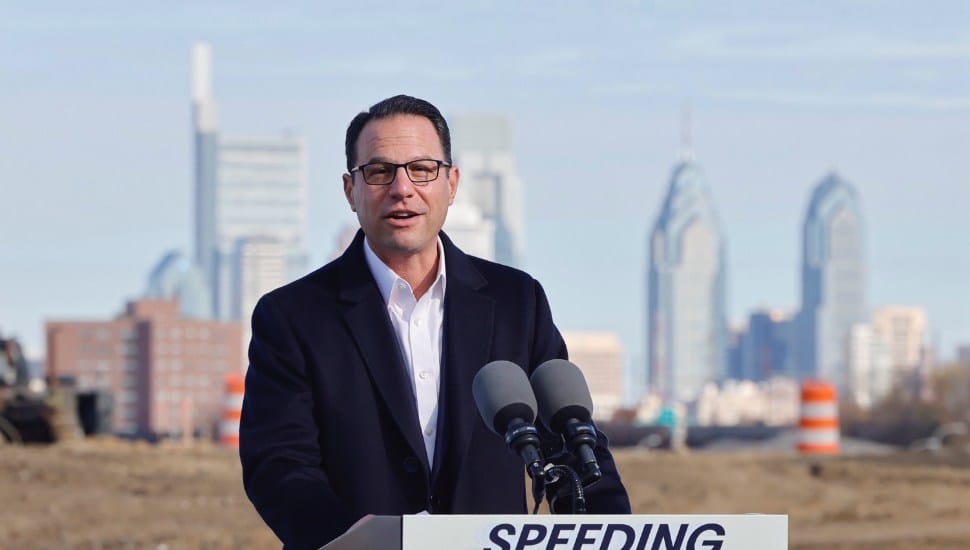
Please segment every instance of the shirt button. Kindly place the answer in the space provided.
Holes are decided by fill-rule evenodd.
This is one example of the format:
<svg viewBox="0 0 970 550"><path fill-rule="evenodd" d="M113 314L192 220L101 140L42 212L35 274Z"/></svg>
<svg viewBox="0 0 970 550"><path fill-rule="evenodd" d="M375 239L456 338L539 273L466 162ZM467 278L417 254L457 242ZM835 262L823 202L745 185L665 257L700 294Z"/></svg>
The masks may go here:
<svg viewBox="0 0 970 550"><path fill-rule="evenodd" d="M414 325L420 327L421 323L421 319L419 318L414 320Z"/></svg>
<svg viewBox="0 0 970 550"><path fill-rule="evenodd" d="M424 431L425 435L430 436L432 436L433 435L435 431L433 427L429 427Z"/></svg>
<svg viewBox="0 0 970 550"><path fill-rule="evenodd" d="M397 286L401 289L405 289L407 288L407 284L403 282L399 282Z"/></svg>
<svg viewBox="0 0 970 550"><path fill-rule="evenodd" d="M430 373L427 371L421 371L418 376L419 376L420 379L425 380L430 376Z"/></svg>

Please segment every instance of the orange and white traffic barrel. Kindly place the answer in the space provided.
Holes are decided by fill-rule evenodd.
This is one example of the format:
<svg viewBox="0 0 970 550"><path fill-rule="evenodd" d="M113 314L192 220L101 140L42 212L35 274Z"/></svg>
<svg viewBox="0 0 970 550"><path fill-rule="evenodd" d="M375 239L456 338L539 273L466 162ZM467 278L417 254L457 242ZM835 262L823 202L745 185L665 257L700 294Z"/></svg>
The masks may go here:
<svg viewBox="0 0 970 550"><path fill-rule="evenodd" d="M804 381L801 386L801 403L798 440L797 448L799 452L809 454L830 454L839 452L840 442L837 399L836 388L830 383L819 381Z"/></svg>
<svg viewBox="0 0 970 550"><path fill-rule="evenodd" d="M220 425L220 441L223 446L233 448L238 448L239 442L239 429L245 384L243 375L236 373L226 374L225 383L226 392L224 397L222 419Z"/></svg>

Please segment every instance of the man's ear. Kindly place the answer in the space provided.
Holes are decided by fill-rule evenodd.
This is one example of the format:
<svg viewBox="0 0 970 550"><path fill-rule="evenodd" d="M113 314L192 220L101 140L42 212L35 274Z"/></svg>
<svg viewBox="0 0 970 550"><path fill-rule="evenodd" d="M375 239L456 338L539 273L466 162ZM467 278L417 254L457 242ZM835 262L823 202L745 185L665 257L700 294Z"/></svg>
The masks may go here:
<svg viewBox="0 0 970 550"><path fill-rule="evenodd" d="M354 183L352 174L343 174L342 178L343 182L343 186L346 199L351 208L353 212L357 211L355 203L352 192Z"/></svg>
<svg viewBox="0 0 970 550"><path fill-rule="evenodd" d="M449 190L449 205L452 205L456 196L459 184L460 172L459 168L457 166L449 167L449 176L448 180Z"/></svg>

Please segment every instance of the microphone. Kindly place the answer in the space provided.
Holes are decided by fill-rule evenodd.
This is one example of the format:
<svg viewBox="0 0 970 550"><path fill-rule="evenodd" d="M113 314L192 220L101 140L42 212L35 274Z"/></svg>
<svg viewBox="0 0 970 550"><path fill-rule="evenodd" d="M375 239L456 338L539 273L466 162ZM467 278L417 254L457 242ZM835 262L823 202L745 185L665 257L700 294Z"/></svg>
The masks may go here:
<svg viewBox="0 0 970 550"><path fill-rule="evenodd" d="M584 376L576 365L564 359L552 359L539 366L532 374L531 381L539 407L539 414L542 421L552 432L562 435L567 449L579 460L582 480L585 485L589 485L599 480L603 476L593 451L597 436L591 421L592 401Z"/></svg>
<svg viewBox="0 0 970 550"><path fill-rule="evenodd" d="M534 423L536 416L536 399L525 373L518 365L509 361L494 361L485 365L473 378L472 391L475 403L484 422L494 433L504 438L510 450L521 457L525 463L529 476L535 480L542 479L544 463L539 450L540 440Z"/></svg>

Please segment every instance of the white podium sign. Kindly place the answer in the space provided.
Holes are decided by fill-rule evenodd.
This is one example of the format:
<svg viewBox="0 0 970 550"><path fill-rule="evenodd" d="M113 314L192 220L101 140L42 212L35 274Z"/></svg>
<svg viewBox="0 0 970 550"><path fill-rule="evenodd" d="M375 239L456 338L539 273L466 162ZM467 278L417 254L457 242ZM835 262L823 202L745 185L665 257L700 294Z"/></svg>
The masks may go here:
<svg viewBox="0 0 970 550"><path fill-rule="evenodd" d="M403 516L402 532L402 550L422 550L442 548L454 550L786 550L788 545L788 516L749 514L745 515L591 515L549 516L425 515Z"/></svg>

